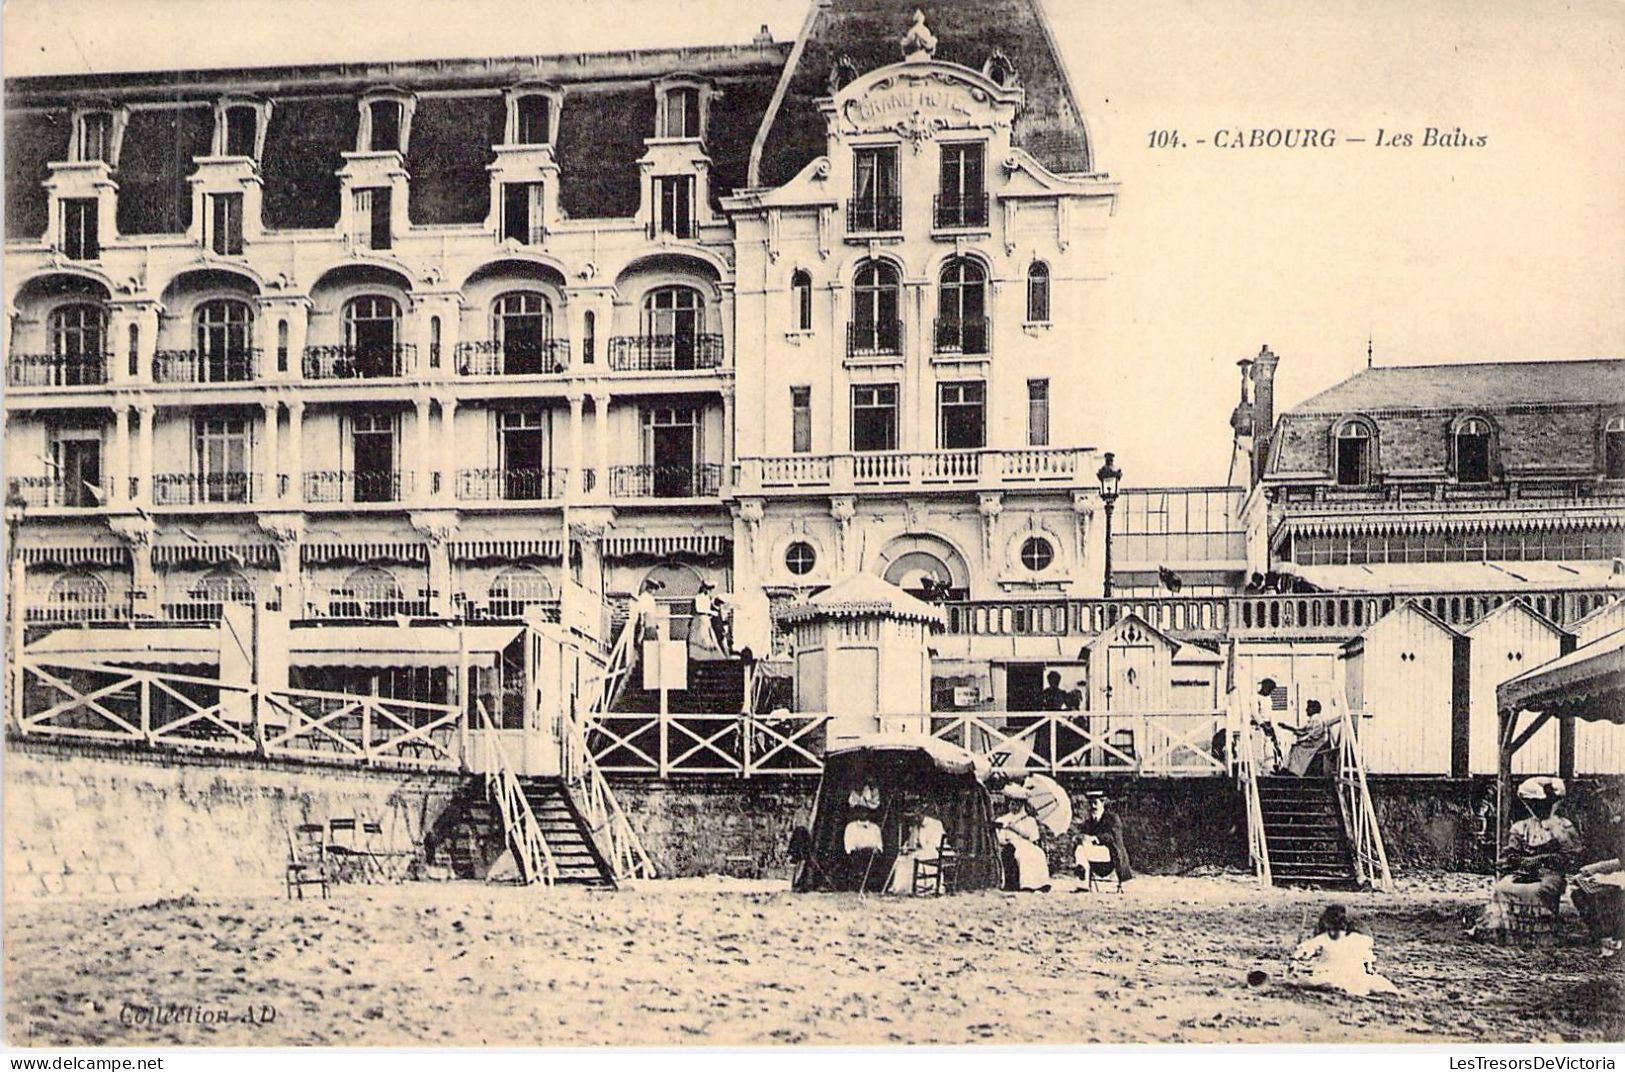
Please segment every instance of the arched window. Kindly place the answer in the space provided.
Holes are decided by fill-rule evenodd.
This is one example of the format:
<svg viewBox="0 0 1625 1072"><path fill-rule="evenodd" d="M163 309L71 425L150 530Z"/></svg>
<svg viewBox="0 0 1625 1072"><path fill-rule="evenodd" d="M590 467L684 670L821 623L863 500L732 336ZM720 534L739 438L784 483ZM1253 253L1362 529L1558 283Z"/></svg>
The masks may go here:
<svg viewBox="0 0 1625 1072"><path fill-rule="evenodd" d="M402 349L398 344L401 313L399 304L392 298L382 295L362 295L345 304L343 315L346 355L351 365L351 374L362 378L396 376L402 374Z"/></svg>
<svg viewBox="0 0 1625 1072"><path fill-rule="evenodd" d="M582 344L582 364L595 364L596 334L596 316L594 312L589 311L584 314L584 326Z"/></svg>
<svg viewBox="0 0 1625 1072"><path fill-rule="evenodd" d="M1029 322L1038 323L1049 322L1051 315L1050 268L1044 261L1035 261L1029 266L1027 282L1027 309L1026 318Z"/></svg>
<svg viewBox="0 0 1625 1072"><path fill-rule="evenodd" d="M883 577L886 581L924 600L935 601L960 595L954 588L951 570L944 561L927 551L916 550L903 553L889 565Z"/></svg>
<svg viewBox="0 0 1625 1072"><path fill-rule="evenodd" d="M986 318L986 275L981 265L969 258L951 259L943 269L939 279L939 300L935 350L940 353L984 354L988 352L988 326Z"/></svg>
<svg viewBox="0 0 1625 1072"><path fill-rule="evenodd" d="M403 591L393 575L381 567L365 566L354 570L347 576L343 585L332 593L328 612L335 617L373 618L390 616L408 612Z"/></svg>
<svg viewBox="0 0 1625 1072"><path fill-rule="evenodd" d="M52 311L49 322L51 347L53 356L53 383L63 385L99 384L105 379L106 319L104 310L98 305L83 302L61 305Z"/></svg>
<svg viewBox="0 0 1625 1072"><path fill-rule="evenodd" d="M216 299L203 302L197 307L194 318L196 346L197 374L199 382L237 382L252 379L252 311L247 303L232 299Z"/></svg>
<svg viewBox="0 0 1625 1072"><path fill-rule="evenodd" d="M1371 483L1373 438L1370 426L1362 420L1347 420L1339 427L1335 439L1336 463L1336 482L1342 486L1363 486Z"/></svg>
<svg viewBox="0 0 1625 1072"><path fill-rule="evenodd" d="M645 300L643 310L643 335L646 343L639 367L658 369L695 369L707 351L702 348L705 314L703 297L698 290L687 286L663 286L650 291Z"/></svg>
<svg viewBox="0 0 1625 1072"><path fill-rule="evenodd" d="M429 326L429 367L434 368L439 368L441 364L442 338L442 324L440 316L431 316Z"/></svg>
<svg viewBox="0 0 1625 1072"><path fill-rule="evenodd" d="M506 374L526 374L553 371L552 307L545 295L532 291L516 291L501 294L492 305L491 337L502 356L502 371Z"/></svg>
<svg viewBox="0 0 1625 1072"><path fill-rule="evenodd" d="M190 608L192 615L201 620L219 619L225 605L252 605L255 600L255 591L249 581L237 570L226 568L220 568L210 572L200 579L189 592Z"/></svg>
<svg viewBox="0 0 1625 1072"><path fill-rule="evenodd" d="M902 340L900 281L898 270L890 262L873 260L862 262L854 275L853 318L849 331L848 355L891 355L900 353Z"/></svg>
<svg viewBox="0 0 1625 1072"><path fill-rule="evenodd" d="M63 575L51 587L47 596L47 620L99 620L107 617L110 610L107 585L90 573L71 572Z"/></svg>
<svg viewBox="0 0 1625 1072"><path fill-rule="evenodd" d="M550 604L555 598L552 586L547 576L540 568L533 566L521 566L505 570L492 581L489 590L489 606L492 617L523 618L530 606Z"/></svg>
<svg viewBox="0 0 1625 1072"><path fill-rule="evenodd" d="M127 367L128 375L132 378L139 376L140 330L138 324L131 322L128 327L127 334Z"/></svg>
<svg viewBox="0 0 1625 1072"><path fill-rule="evenodd" d="M289 353L289 326L286 319L278 320L277 329L277 372L284 372L288 371Z"/></svg>
<svg viewBox="0 0 1625 1072"><path fill-rule="evenodd" d="M1604 471L1606 479L1615 480L1625 479L1625 416L1615 416L1608 421L1604 429Z"/></svg>
<svg viewBox="0 0 1625 1072"><path fill-rule="evenodd" d="M1471 417L1458 422L1454 434L1454 451L1456 476L1459 483L1485 483L1491 481L1493 468L1493 430L1489 422L1483 418Z"/></svg>
<svg viewBox="0 0 1625 1072"><path fill-rule="evenodd" d="M810 274L806 270L798 269L791 276L791 288L795 309L795 330L804 332L812 330L812 282Z"/></svg>

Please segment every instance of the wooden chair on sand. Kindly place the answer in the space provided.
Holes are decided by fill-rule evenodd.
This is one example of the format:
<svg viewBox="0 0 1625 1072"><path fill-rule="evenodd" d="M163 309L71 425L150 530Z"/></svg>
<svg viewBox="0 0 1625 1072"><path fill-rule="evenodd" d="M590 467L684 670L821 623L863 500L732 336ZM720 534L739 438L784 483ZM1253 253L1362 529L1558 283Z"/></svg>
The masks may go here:
<svg viewBox="0 0 1625 1072"><path fill-rule="evenodd" d="M326 830L322 823L304 823L288 833L289 857L285 875L288 899L303 899L305 886L319 886L323 900L328 897L331 879L326 849Z"/></svg>

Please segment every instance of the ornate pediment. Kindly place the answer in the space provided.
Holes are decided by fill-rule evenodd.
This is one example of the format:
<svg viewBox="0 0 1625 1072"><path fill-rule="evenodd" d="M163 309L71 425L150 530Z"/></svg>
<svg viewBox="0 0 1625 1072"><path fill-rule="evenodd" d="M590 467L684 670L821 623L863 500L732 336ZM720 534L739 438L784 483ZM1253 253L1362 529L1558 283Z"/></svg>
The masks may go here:
<svg viewBox="0 0 1625 1072"><path fill-rule="evenodd" d="M1009 95L975 72L937 64L891 69L852 84L835 101L835 132L847 136L881 133L897 134L918 148L944 131L1009 127L1017 99L1005 99Z"/></svg>

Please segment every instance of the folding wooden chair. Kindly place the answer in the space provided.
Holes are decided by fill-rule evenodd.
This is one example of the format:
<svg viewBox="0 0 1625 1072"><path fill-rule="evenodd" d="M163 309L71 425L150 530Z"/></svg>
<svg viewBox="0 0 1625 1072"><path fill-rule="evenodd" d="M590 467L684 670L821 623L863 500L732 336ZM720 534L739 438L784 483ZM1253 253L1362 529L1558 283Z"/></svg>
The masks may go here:
<svg viewBox="0 0 1625 1072"><path fill-rule="evenodd" d="M945 839L935 859L917 859L913 861L912 892L915 896L928 895L935 896L953 892L957 889L960 859L958 854L950 847Z"/></svg>
<svg viewBox="0 0 1625 1072"><path fill-rule="evenodd" d="M302 900L304 886L319 885L323 899L328 897L331 879L326 850L326 831L324 825L307 823L287 832L289 855L285 876L287 895L291 900L296 896Z"/></svg>

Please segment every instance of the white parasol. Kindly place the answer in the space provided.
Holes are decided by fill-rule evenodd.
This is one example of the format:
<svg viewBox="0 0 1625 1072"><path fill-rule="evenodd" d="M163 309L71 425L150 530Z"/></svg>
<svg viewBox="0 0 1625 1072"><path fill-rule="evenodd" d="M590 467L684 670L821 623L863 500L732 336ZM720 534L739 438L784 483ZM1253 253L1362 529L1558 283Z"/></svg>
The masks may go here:
<svg viewBox="0 0 1625 1072"><path fill-rule="evenodd" d="M1062 834L1070 828L1074 815L1072 801L1066 790L1051 778L1040 773L1027 776L1025 805L1035 818L1053 834Z"/></svg>

